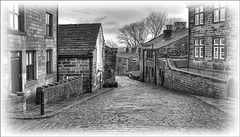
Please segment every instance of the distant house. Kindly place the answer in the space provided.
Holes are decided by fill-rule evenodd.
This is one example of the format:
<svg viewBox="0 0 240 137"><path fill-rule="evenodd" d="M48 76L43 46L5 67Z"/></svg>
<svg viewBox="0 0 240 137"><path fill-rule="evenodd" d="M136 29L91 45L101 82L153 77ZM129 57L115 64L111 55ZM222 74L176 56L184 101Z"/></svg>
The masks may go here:
<svg viewBox="0 0 240 137"><path fill-rule="evenodd" d="M102 27L100 23L96 23L92 24L76 24L58 25L58 40L59 38L58 45L58 75L59 81L78 76L82 76L83 78L84 90L90 92L94 91L101 88L103 82L104 60L105 55L104 49L105 51L104 37Z"/></svg>
<svg viewBox="0 0 240 137"><path fill-rule="evenodd" d="M2 50L2 57L3 61L1 61L2 65L2 91L7 92L10 98L11 97L19 95L26 97L27 100L35 96L36 92L36 87L55 82L56 80L56 73L57 69L56 60L57 38L57 32L58 8L57 4L50 6L46 4L25 4L18 2L13 2L5 6L2 10L3 14L2 19L5 21L2 21L2 43L3 41Z"/></svg>
<svg viewBox="0 0 240 137"><path fill-rule="evenodd" d="M238 15L237 8L239 7L227 2L201 2L188 5L189 11L189 23L190 35L189 33L190 41L190 58L189 56L190 63L190 67L195 68L205 69L224 70L233 70L236 66L236 62L237 62L236 58L238 49L236 51L239 36L237 32L238 32L237 26L239 25Z"/></svg>
<svg viewBox="0 0 240 137"><path fill-rule="evenodd" d="M121 53L117 53L117 59L116 74L119 75L127 75L130 73L128 72L140 70L140 62L138 53L124 52L119 52Z"/></svg>
<svg viewBox="0 0 240 137"><path fill-rule="evenodd" d="M167 25L166 28L161 35L143 44L142 48L141 61L141 75L142 81L150 82L153 83L157 84L158 83L160 78L158 77L163 73L162 71L158 66L159 64L157 63L158 58L183 58L187 59L188 49L188 28L186 28L186 22L175 22L174 25Z"/></svg>

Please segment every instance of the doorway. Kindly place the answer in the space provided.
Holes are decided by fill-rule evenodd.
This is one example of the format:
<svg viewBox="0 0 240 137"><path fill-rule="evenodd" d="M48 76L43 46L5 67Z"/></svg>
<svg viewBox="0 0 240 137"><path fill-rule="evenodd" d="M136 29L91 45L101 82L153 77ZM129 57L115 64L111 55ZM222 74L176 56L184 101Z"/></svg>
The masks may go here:
<svg viewBox="0 0 240 137"><path fill-rule="evenodd" d="M17 51L13 51L15 52L11 52L11 83L12 93L15 94L17 93L15 92L19 92L22 91L22 83L21 79L22 77L21 68L21 52Z"/></svg>

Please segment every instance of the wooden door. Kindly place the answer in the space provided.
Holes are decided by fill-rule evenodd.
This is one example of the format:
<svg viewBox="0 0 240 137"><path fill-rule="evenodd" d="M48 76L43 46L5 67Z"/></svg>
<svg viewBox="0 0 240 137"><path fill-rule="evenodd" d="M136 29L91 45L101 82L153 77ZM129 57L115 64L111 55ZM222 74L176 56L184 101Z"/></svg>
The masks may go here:
<svg viewBox="0 0 240 137"><path fill-rule="evenodd" d="M21 71L21 53L19 52L12 52L11 55L11 81L12 93L14 93L22 91L22 89L21 84L22 86L21 79L22 76Z"/></svg>

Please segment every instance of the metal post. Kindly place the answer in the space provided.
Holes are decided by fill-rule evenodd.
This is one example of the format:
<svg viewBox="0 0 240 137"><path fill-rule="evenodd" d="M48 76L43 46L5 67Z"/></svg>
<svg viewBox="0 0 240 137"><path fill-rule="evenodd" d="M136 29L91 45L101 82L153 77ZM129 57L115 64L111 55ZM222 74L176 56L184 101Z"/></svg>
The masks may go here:
<svg viewBox="0 0 240 137"><path fill-rule="evenodd" d="M41 91L41 115L44 115L44 93L45 92Z"/></svg>

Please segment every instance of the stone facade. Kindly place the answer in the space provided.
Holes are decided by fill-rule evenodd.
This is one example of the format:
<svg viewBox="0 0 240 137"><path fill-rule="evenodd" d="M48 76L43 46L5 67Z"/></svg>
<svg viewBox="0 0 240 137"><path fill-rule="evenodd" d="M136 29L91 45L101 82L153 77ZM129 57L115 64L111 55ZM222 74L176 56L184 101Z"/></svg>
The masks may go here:
<svg viewBox="0 0 240 137"><path fill-rule="evenodd" d="M186 23L184 22L175 22L175 26L170 25L167 25L167 28L164 32L164 33L157 37L143 44L141 58L141 80L143 81L152 83L157 84L157 79L159 79L158 70L158 58L187 58L188 52L188 30L186 27Z"/></svg>
<svg viewBox="0 0 240 137"><path fill-rule="evenodd" d="M122 52L117 54L117 58L116 62L117 60L116 74L119 75L127 75L130 73L128 72L140 70L140 64L139 55L136 53L126 52Z"/></svg>
<svg viewBox="0 0 240 137"><path fill-rule="evenodd" d="M238 44L237 46L239 36L238 31L238 18L239 16L237 10L238 7L230 3L218 2L213 3L209 2L203 2L205 3L191 4L188 6L189 10L189 23L190 35L189 33L190 41L190 50L189 59L190 67L195 68L211 69L220 70L234 70L236 66L237 62L236 58L238 49L237 51ZM200 23L199 16L203 16ZM199 47L202 47L202 51L199 51ZM197 42L201 40L203 41L201 43ZM201 56L197 54L202 54ZM216 41L213 40L216 39Z"/></svg>
<svg viewBox="0 0 240 137"><path fill-rule="evenodd" d="M58 54L58 77L60 81L70 78L75 77L79 77L79 76L83 77L83 83L84 91L90 92L95 91L100 88L103 84L104 60L104 49L105 51L104 37L101 24L96 22L95 24L79 24L59 25L58 36L59 40L58 45L59 45Z"/></svg>
<svg viewBox="0 0 240 137"><path fill-rule="evenodd" d="M109 48L107 45L105 48L105 55L104 70L103 77L104 81L103 83L103 87L117 87L117 83L115 79L116 69L116 58L117 48Z"/></svg>
<svg viewBox="0 0 240 137"><path fill-rule="evenodd" d="M56 73L57 69L56 65L57 31L58 9L57 4L47 5L49 4L31 3L25 4L16 2L14 3L3 3L2 16L4 21L2 23L3 44L2 47L2 67L3 75L1 75L2 79L1 85L5 95L10 97L16 95L20 95L25 97L25 100L35 96L36 92L36 87L47 84L52 83L56 81ZM46 35L46 15L50 15L50 35ZM50 57L51 63L49 66L50 73L47 73L47 51L51 51ZM28 78L29 73L27 67L28 63L33 66L31 78L32 79ZM27 56L29 51L33 52L32 56ZM19 13L17 18L11 19L16 16L15 13ZM18 8L7 8L9 7L13 7L14 4Z"/></svg>

